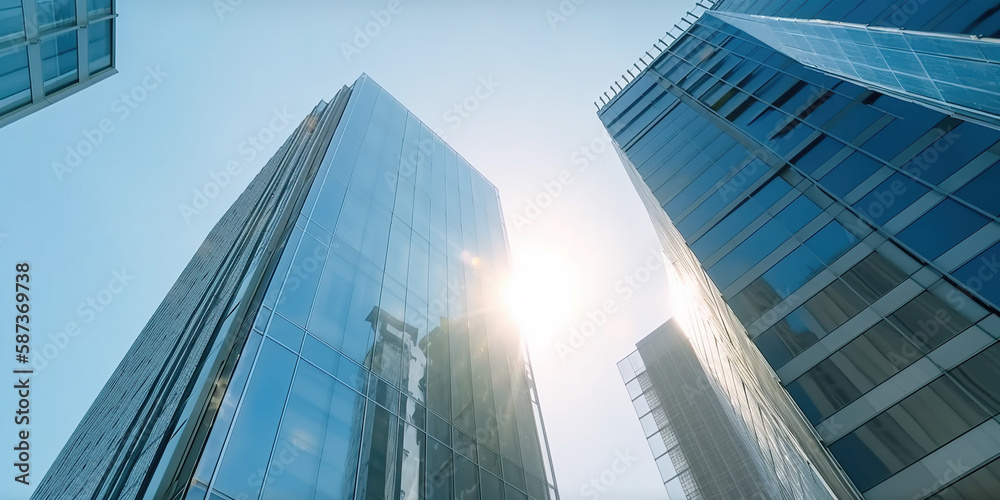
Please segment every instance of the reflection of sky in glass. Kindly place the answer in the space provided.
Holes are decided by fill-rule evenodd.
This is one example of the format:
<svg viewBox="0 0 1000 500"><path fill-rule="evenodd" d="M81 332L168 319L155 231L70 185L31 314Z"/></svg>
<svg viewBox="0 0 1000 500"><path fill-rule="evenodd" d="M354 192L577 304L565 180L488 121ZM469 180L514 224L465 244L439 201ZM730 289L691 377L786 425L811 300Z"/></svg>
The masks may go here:
<svg viewBox="0 0 1000 500"><path fill-rule="evenodd" d="M846 78L862 82L880 91L905 95L968 116L996 124L997 120L991 116L1000 112L1000 43L992 39L981 39L965 36L895 30L824 21L788 19L725 13L712 11L713 15L806 65Z"/></svg>

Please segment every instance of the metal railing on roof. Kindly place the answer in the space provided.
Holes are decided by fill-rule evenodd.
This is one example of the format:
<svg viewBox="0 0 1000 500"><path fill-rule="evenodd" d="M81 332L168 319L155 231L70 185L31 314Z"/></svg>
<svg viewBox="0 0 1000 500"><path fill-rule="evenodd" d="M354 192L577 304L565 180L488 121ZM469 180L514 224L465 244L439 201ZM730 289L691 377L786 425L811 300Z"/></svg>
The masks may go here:
<svg viewBox="0 0 1000 500"><path fill-rule="evenodd" d="M605 91L594 104L598 111L607 105L654 61L675 41L700 18L705 11L713 9L720 0L700 0L695 3L695 7L688 11L678 23L688 23L685 28L676 23L664 35L653 44L652 50L655 54L647 50L632 67L610 86L609 91ZM669 42L663 39L669 36Z"/></svg>

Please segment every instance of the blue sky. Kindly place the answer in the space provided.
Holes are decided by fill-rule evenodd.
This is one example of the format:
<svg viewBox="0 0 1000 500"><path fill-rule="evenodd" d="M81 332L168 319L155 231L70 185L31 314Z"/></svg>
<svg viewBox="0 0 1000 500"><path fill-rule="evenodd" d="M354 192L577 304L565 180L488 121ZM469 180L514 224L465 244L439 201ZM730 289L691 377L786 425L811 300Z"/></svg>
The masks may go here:
<svg viewBox="0 0 1000 500"><path fill-rule="evenodd" d="M666 496L615 365L638 341L669 317L663 270L648 268L659 247L647 216L597 118L592 102L694 4L688 1L533 0L464 2L440 0L325 2L317 0L179 0L175 2L120 2L116 48L119 74L0 130L0 267L11 282L16 261L31 262L33 350L49 349L45 365L31 380L32 487L12 482L13 467L0 483L0 498L26 499L208 231L308 111L365 72L435 130L500 189L514 264L573 286L553 286L563 297L546 329L526 331L558 482L563 498L653 499ZM15 430L11 418L4 418L0 427L0 457L11 458ZM586 329L589 322L601 324L573 352L561 351L574 329ZM17 403L13 389L0 393L0 411L12 412ZM72 321L80 330L63 343L61 334ZM357 34L382 19L374 37ZM585 487L603 476L605 492ZM611 300L615 313L598 312ZM13 355L0 366L14 368ZM621 456L636 458L622 468Z"/></svg>

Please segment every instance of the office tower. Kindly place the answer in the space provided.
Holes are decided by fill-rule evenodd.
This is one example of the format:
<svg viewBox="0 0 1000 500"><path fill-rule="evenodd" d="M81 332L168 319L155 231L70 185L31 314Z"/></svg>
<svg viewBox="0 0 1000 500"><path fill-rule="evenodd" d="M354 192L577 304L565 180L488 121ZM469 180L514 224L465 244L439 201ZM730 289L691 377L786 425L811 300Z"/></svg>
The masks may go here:
<svg viewBox="0 0 1000 500"><path fill-rule="evenodd" d="M501 298L509 259L497 189L378 85L364 75L328 103L321 102L298 127L211 232L143 331L62 451L33 498L280 499L449 499L458 498L557 499L528 358Z"/></svg>
<svg viewBox="0 0 1000 500"><path fill-rule="evenodd" d="M738 356L743 364L766 369L754 380L770 393L769 370L784 388L767 399L779 409L790 395L802 416L784 415L793 431L804 418L812 432L795 432L803 450L820 441L858 492L868 499L988 498L1000 489L1000 343L1000 281L998 277L1000 152L995 71L1000 17L995 5L978 2L815 1L773 2L720 1L689 14L597 107L668 252L679 323L713 382L741 408L743 384L718 356ZM808 454L834 490L838 474L823 467L825 454Z"/></svg>
<svg viewBox="0 0 1000 500"><path fill-rule="evenodd" d="M690 343L675 320L670 320L638 342L637 349L618 364L620 370L668 493L670 500L730 498L769 499L834 498L834 494L789 442L776 441L782 448L772 450L758 444L765 439L761 428L750 426L736 414L728 399L716 392ZM762 415L762 422L768 422L774 416ZM779 455L767 454L778 450Z"/></svg>
<svg viewBox="0 0 1000 500"><path fill-rule="evenodd" d="M77 92L116 73L114 66L114 33L116 15L113 0L0 0L0 127L12 122Z"/></svg>

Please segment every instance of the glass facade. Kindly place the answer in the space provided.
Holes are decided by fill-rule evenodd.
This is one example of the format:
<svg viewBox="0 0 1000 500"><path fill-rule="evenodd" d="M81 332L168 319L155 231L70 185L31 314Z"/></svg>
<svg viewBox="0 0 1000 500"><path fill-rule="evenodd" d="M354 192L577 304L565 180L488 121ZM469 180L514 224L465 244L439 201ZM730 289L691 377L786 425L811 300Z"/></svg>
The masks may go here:
<svg viewBox="0 0 1000 500"><path fill-rule="evenodd" d="M798 434L804 450L820 443L828 450L809 457L833 489L843 476L866 499L973 498L995 479L995 459L1000 453L1000 421L993 398L999 365L993 351L1000 334L1000 286L997 281L1000 223L994 194L1000 170L1000 133L989 95L963 102L949 93L968 87L965 97L996 92L993 65L948 44L966 40L984 55L999 48L1000 16L993 6L980 3L798 0L787 2L722 0L690 22L647 66L599 106L599 113L648 209L673 265L678 321L708 373L739 408L744 377L719 360L718 352L732 351L749 365L767 360L757 384L779 379L777 398L794 401L793 411L782 415L793 430L803 421L811 430ZM911 56L924 62L924 80L939 90L934 103L899 77L913 69L900 61ZM975 108L977 114L949 111L942 103ZM889 89L879 80L892 78L902 85ZM754 345L744 353L738 346L746 339Z"/></svg>
<svg viewBox="0 0 1000 500"><path fill-rule="evenodd" d="M747 424L753 423L739 417L741 408L719 392L700 363L689 341L675 320L670 320L637 344L637 350L621 361L618 365L667 491L669 500L690 500L704 498L816 499L837 498L801 451L779 431L772 434L770 440L759 435L759 430ZM754 395L749 395L753 402L752 413L760 423L775 425L777 414Z"/></svg>
<svg viewBox="0 0 1000 500"><path fill-rule="evenodd" d="M229 264L246 268L242 275L226 278L235 286L230 299L211 309L229 312L203 327L202 353L173 408L150 461L136 464L122 458L139 487L120 498L213 499L558 499L529 361L501 294L508 275L508 250L496 188L377 84L364 75L331 102L317 107L259 175L216 230L224 237L246 242L249 255ZM85 420L56 465L65 465L87 456L74 445L106 430ZM36 497L45 498L66 482L54 465ZM274 208L251 213L245 228L227 221L255 204L276 203ZM154 319L135 345L161 341L148 338L162 327ZM138 360L130 356L112 379L136 377L124 365ZM113 406L99 399L94 408ZM81 485L75 495L92 491Z"/></svg>
<svg viewBox="0 0 1000 500"><path fill-rule="evenodd" d="M0 0L0 126L3 126L116 73L114 66L114 29L117 16L113 0Z"/></svg>

